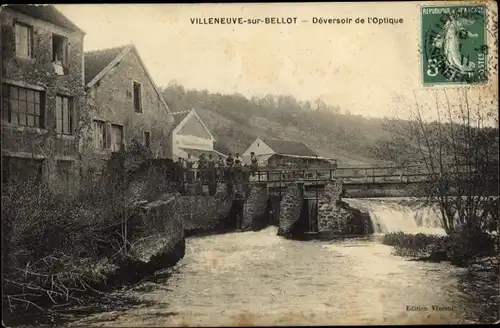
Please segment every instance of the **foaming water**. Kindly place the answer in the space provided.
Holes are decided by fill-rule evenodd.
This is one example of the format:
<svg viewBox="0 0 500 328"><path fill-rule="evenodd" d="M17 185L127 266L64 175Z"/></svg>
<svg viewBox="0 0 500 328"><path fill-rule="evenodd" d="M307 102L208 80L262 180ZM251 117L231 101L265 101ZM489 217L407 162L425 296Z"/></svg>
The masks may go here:
<svg viewBox="0 0 500 328"><path fill-rule="evenodd" d="M445 235L445 231L442 227L440 215L436 207L428 205L424 205L421 200L409 198L368 198L362 199L358 198L356 199L344 199L350 206L369 213L374 227L375 233L381 233L402 232L412 234L419 233Z"/></svg>
<svg viewBox="0 0 500 328"><path fill-rule="evenodd" d="M146 291L136 288L126 292L149 303L126 311L91 315L75 324L105 326L203 326L278 325L384 324L401 324L452 323L491 321L485 306L485 298L477 299L479 295L489 297L497 292L498 286L476 284L478 278L468 280L466 270L455 268L448 264L413 262L391 255L392 248L381 244L371 237L336 242L316 241L291 241L277 236L276 227L270 227L259 232L246 232L187 239L186 255L179 263L168 280L150 284ZM426 311L410 310L416 306L424 306ZM432 310L433 305L447 308L441 311Z"/></svg>

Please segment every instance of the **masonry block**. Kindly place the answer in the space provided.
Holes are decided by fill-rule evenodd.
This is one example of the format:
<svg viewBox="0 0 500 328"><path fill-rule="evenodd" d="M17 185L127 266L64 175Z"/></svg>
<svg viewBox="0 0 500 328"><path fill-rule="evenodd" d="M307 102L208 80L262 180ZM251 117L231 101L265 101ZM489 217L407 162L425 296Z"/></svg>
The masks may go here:
<svg viewBox="0 0 500 328"><path fill-rule="evenodd" d="M246 230L250 230L254 226L255 220L262 219L262 216L266 215L267 202L268 200L267 187L264 185L254 185L251 189L246 201L244 205L243 222L242 229Z"/></svg>
<svg viewBox="0 0 500 328"><path fill-rule="evenodd" d="M288 186L287 191L281 202L280 211L279 224L278 235L288 236L291 232L294 226L300 219L300 215L302 207L304 196L304 191L303 184L293 183Z"/></svg>
<svg viewBox="0 0 500 328"><path fill-rule="evenodd" d="M363 234L368 233L367 228L370 219L368 215L357 209L351 208L348 204L341 201L342 189L342 185L339 181L326 185L323 198L319 200L318 221L318 231L323 234L331 234L335 235L350 234Z"/></svg>

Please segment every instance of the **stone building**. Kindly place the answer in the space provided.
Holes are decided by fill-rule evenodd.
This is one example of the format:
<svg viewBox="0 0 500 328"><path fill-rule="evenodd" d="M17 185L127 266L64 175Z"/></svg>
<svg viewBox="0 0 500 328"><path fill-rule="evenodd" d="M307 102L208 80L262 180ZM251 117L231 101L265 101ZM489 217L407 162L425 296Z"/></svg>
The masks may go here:
<svg viewBox="0 0 500 328"><path fill-rule="evenodd" d="M242 155L243 161L249 161L251 152L254 152L258 159L259 166L282 167L310 167L329 168L337 162L332 159L328 159L319 155L303 142L284 140L257 138Z"/></svg>
<svg viewBox="0 0 500 328"><path fill-rule="evenodd" d="M45 181L53 188L73 189L79 178L79 156L78 151L80 114L84 108L83 45L85 33L51 5L44 6L9 5L2 7L0 14L2 67L1 71L2 93L2 175L4 182L32 177L39 181Z"/></svg>
<svg viewBox="0 0 500 328"><path fill-rule="evenodd" d="M214 146L215 139L209 130L198 115L194 109L185 111L173 113L174 117L174 122L171 140L172 142L172 157L175 162L179 158L187 158L187 154L191 153L193 159L197 160L201 154L212 154L215 159L219 158L219 156L227 157L213 148Z"/></svg>
<svg viewBox="0 0 500 328"><path fill-rule="evenodd" d="M170 139L174 118L153 80L134 45L126 45L121 47L85 52L85 79L87 111L88 116L81 122L84 135L81 144L81 149L83 161L82 166L82 172L95 174L103 171L105 162L111 158L113 153L120 151L135 141L150 149L154 158L171 158L172 149Z"/></svg>

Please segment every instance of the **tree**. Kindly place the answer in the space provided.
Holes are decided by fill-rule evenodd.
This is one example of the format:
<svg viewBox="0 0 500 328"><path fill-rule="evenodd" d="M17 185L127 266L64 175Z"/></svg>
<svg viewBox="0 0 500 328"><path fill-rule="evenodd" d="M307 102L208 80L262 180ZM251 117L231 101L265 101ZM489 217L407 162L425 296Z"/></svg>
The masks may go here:
<svg viewBox="0 0 500 328"><path fill-rule="evenodd" d="M428 186L424 189L428 203L438 204L443 227L449 235L462 228L469 230L484 230L487 225L484 221L489 218L483 212L492 207L492 200L489 196L492 188L498 184L498 125L494 126L498 119L497 114L488 107L480 95L472 97L469 90L465 88L459 91L452 100L446 89L434 94L434 104L429 107L424 107L417 100L409 120L390 120L384 127L392 133L392 139L378 142L376 147L379 155L400 164L419 163L429 176ZM430 123L425 114L430 114L436 118Z"/></svg>

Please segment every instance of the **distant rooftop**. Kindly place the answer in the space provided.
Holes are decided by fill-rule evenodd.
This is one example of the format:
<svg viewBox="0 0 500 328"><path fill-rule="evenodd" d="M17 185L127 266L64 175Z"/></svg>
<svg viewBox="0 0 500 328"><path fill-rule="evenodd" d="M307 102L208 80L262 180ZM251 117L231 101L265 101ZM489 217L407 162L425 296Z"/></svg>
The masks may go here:
<svg viewBox="0 0 500 328"><path fill-rule="evenodd" d="M311 157L320 156L305 144L305 143L297 141L282 140L276 139L260 139L265 143L274 150L277 154L298 156Z"/></svg>
<svg viewBox="0 0 500 328"><path fill-rule="evenodd" d="M52 5L38 5L15 4L11 5L7 5L6 7L12 10L16 11L34 18L49 22L54 24L68 29L75 32L85 33L72 22Z"/></svg>

